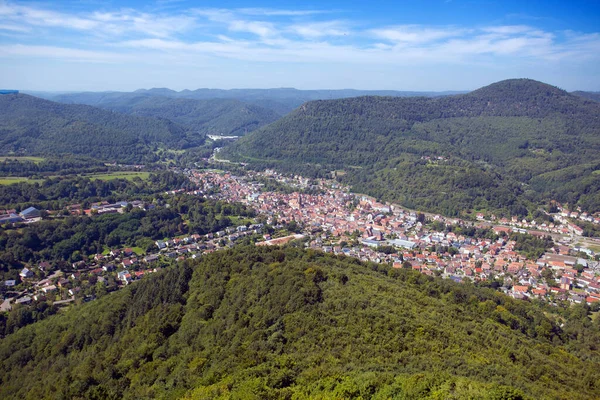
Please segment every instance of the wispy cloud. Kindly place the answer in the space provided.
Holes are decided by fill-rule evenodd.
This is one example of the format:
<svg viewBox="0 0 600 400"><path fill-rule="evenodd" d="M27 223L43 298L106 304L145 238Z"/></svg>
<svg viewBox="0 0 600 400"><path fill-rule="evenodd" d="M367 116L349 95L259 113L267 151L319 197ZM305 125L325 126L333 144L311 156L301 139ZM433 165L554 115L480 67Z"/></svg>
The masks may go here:
<svg viewBox="0 0 600 400"><path fill-rule="evenodd" d="M171 11L153 11L133 9L112 9L99 6L88 12L61 11L34 3L22 4L0 0L0 32L16 34L3 41L0 57L43 57L68 61L103 63L118 63L136 59L138 63L168 61L169 65L180 60L187 63L206 58L278 63L315 63L387 65L409 65L499 63L537 62L546 63L600 58L600 33L588 33L549 31L531 25L439 26L418 24L373 26L361 21L341 19L339 13L329 10L303 10L256 8L195 8L182 10L180 4Z"/></svg>
<svg viewBox="0 0 600 400"><path fill-rule="evenodd" d="M0 31L4 30L5 31L21 32L25 33L26 32L30 32L31 30L29 27L23 26L16 24L12 24L0 23Z"/></svg>
<svg viewBox="0 0 600 400"><path fill-rule="evenodd" d="M313 15L330 13L332 11L320 10L290 10L280 9L258 8L240 8L235 10L237 13L250 16L265 16L269 17L278 16L290 16L294 17L301 16L308 16Z"/></svg>
<svg viewBox="0 0 600 400"><path fill-rule="evenodd" d="M464 35L465 30L460 28L438 28L415 25L403 25L376 29L372 29L370 33L377 38L400 44L411 44L428 43L445 39Z"/></svg>
<svg viewBox="0 0 600 400"><path fill-rule="evenodd" d="M14 45L0 45L0 52L4 57L19 56L23 56L36 59L41 58L59 59L76 62L107 63L115 63L135 60L132 56L120 53L100 51L77 49L52 46L26 45L16 44Z"/></svg>
<svg viewBox="0 0 600 400"><path fill-rule="evenodd" d="M333 20L334 21L315 22L296 24L290 25L287 30L291 32L307 38L319 38L329 36L341 36L348 35L351 31L347 23L341 21Z"/></svg>
<svg viewBox="0 0 600 400"><path fill-rule="evenodd" d="M73 15L65 14L45 9L28 6L22 6L9 3L0 3L0 17L5 21L13 22L14 21L27 25L32 26L57 27L62 28L70 28L80 30L90 30L99 26L98 22L91 19L83 18Z"/></svg>
<svg viewBox="0 0 600 400"><path fill-rule="evenodd" d="M229 30L236 32L246 32L262 37L266 37L278 35L278 31L273 24L267 22L259 21L254 21L234 20L229 22Z"/></svg>
<svg viewBox="0 0 600 400"><path fill-rule="evenodd" d="M126 34L135 34L159 37L166 37L185 32L194 27L195 19L185 15L171 15L146 13L130 9L121 10L110 12L96 12L77 14L61 12L33 6L18 5L13 3L0 2L0 17L6 26L19 26L26 30L31 31L36 28L45 28L57 30L68 30L85 32L90 35L118 36Z"/></svg>
<svg viewBox="0 0 600 400"><path fill-rule="evenodd" d="M92 20L97 22L102 25L102 31L107 34L120 35L130 32L157 37L167 37L189 31L195 26L195 20L191 17L180 15L169 16L161 15L154 15L146 13L140 13L128 10L117 12L96 12L92 14Z"/></svg>
<svg viewBox="0 0 600 400"><path fill-rule="evenodd" d="M491 26L483 28L482 29L483 32L495 33L505 35L526 34L530 33L533 29L531 27L524 25L506 25L502 26Z"/></svg>

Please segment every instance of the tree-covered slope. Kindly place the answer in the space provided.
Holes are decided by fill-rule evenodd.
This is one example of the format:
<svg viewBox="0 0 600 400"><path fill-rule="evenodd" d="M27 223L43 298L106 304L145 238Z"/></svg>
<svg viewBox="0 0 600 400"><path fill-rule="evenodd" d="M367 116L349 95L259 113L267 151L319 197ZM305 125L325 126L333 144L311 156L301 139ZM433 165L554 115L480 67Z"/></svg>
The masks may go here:
<svg viewBox="0 0 600 400"><path fill-rule="evenodd" d="M117 112L141 116L157 117L168 119L188 129L205 134L230 135L243 135L278 119L282 115L268 107L250 103L245 103L236 99L224 99L220 98L204 99L182 98L180 93L163 89L156 89L148 91L124 92L98 92L65 94L54 97L55 101L71 104L86 104Z"/></svg>
<svg viewBox="0 0 600 400"><path fill-rule="evenodd" d="M594 92L580 91L576 91L574 92L570 92L574 95L588 99L600 102L600 92Z"/></svg>
<svg viewBox="0 0 600 400"><path fill-rule="evenodd" d="M105 103L101 107L124 113L143 116L166 118L191 130L205 134L222 135L227 136L232 135L239 136L255 130L278 119L280 115L265 108L232 99L213 99L209 100L175 99L164 97L151 97L128 102L124 104Z"/></svg>
<svg viewBox="0 0 600 400"><path fill-rule="evenodd" d="M125 115L84 105L66 104L57 103L22 94L0 96L0 153L42 154L53 155L67 154L88 155L102 159L122 162L139 161L153 157L152 153L156 148L163 147L181 149L198 145L204 143L204 135L194 134L187 129L164 119Z"/></svg>
<svg viewBox="0 0 600 400"><path fill-rule="evenodd" d="M354 185L355 189L375 195L386 200L399 201L410 207L456 215L467 209L487 210L504 214L523 215L531 204L552 199L579 204L588 211L600 211L600 175L594 172L600 168L600 104L573 95L549 85L526 79L499 82L464 95L430 98L365 97L307 103L280 120L246 137L223 151L223 157L305 173L321 173L336 169L346 170L345 180ZM568 191L551 184L547 190L542 183L563 175L568 167L575 176Z"/></svg>
<svg viewBox="0 0 600 400"><path fill-rule="evenodd" d="M582 305L564 310L561 316L493 292L432 278L407 270L400 270L298 249L244 247L211 254L199 262L188 262L146 278L125 289L18 330L0 342L0 396L4 399L80 398L93 399L183 398L192 399L355 399L422 398L540 399L544 398L583 399L599 397L598 324L593 325Z"/></svg>
<svg viewBox="0 0 600 400"><path fill-rule="evenodd" d="M228 90L203 88L194 90L183 90L178 92L167 88L154 88L148 90L142 89L131 92L89 92L56 94L48 93L32 93L32 94L60 102L67 103L87 104L100 107L111 106L118 103L125 104L136 99L144 99L152 97L165 97L181 99L208 100L224 99L241 101L246 104L255 106L272 111L279 115L286 114L307 101L329 99L334 99L364 96L391 96L395 97L424 96L432 97L454 94L458 92L416 92L385 90L355 90L351 89L337 90L300 90L292 88L257 89L232 89Z"/></svg>

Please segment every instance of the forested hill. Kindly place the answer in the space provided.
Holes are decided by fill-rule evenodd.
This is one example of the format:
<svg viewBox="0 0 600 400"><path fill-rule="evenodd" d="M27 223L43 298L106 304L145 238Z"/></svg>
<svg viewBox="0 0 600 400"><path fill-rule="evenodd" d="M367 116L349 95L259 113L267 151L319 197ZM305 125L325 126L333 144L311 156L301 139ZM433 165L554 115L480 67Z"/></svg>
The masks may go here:
<svg viewBox="0 0 600 400"><path fill-rule="evenodd" d="M235 99L218 99L202 100L136 95L132 96L107 97L96 106L109 110L133 115L166 118L190 130L204 134L222 135L227 136L233 135L237 136L246 134L278 119L280 115L272 110L251 104L247 104Z"/></svg>
<svg viewBox="0 0 600 400"><path fill-rule="evenodd" d="M581 97L600 102L600 92L595 92L580 91L576 91L571 94Z"/></svg>
<svg viewBox="0 0 600 400"><path fill-rule="evenodd" d="M593 324L584 305L543 310L529 303L514 300L496 292L426 276L410 270L394 270L387 267L295 248L281 249L250 246L214 253L199 261L189 261L156 274L115 293L22 328L0 341L0 398L9 399L91 398L95 399L183 398L188 399L298 399L321 398L350 399L438 399L442 398L515 399L587 399L600 397L598 318Z"/></svg>
<svg viewBox="0 0 600 400"><path fill-rule="evenodd" d="M537 203L551 199L579 205L588 211L600 211L600 175L596 171L600 169L600 104L571 94L543 83L525 79L518 79L499 82L464 95L430 98L365 97L307 103L280 120L246 137L223 151L223 157L308 174L324 173L333 169L344 170L344 180L354 185L356 190L374 195L385 200L397 201L409 207L455 215L465 210L482 210L507 215L523 215Z"/></svg>
<svg viewBox="0 0 600 400"><path fill-rule="evenodd" d="M0 152L5 153L52 155L68 154L87 155L102 159L123 162L139 162L153 157L153 151L160 147L182 149L202 144L205 139L204 135L196 134L170 121L164 119L125 115L84 105L62 104L22 94L0 96Z"/></svg>
<svg viewBox="0 0 600 400"><path fill-rule="evenodd" d="M456 92L414 92L387 90L300 90L292 88L257 89L233 89L229 90L211 89L183 90L178 92L167 88L154 88L148 90L142 89L131 92L90 92L57 94L47 93L35 93L35 95L59 102L85 104L102 107L121 102L126 102L136 99L156 97L165 97L181 99L208 100L224 99L241 101L246 104L256 106L273 111L279 115L286 114L307 101L326 99L336 99L369 95L374 96L391 96L395 97L422 96L430 97L456 94Z"/></svg>

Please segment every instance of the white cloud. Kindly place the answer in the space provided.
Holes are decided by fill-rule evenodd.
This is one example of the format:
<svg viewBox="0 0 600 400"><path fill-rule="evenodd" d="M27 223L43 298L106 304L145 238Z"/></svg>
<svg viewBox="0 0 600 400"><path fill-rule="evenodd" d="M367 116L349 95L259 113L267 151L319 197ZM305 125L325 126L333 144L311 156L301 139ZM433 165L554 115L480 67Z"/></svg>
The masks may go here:
<svg viewBox="0 0 600 400"><path fill-rule="evenodd" d="M153 15L146 13L139 13L129 10L113 13L101 13L97 12L92 14L93 19L103 24L102 30L107 33L118 35L127 32L135 32L156 37L166 37L185 32L191 29L195 26L195 22L194 18L180 15L170 16Z"/></svg>
<svg viewBox="0 0 600 400"><path fill-rule="evenodd" d="M401 26L397 26L371 30L370 33L379 39L381 39L402 44L413 44L426 43L463 35L465 31L464 29L448 28L434 28L415 25L403 25Z"/></svg>
<svg viewBox="0 0 600 400"><path fill-rule="evenodd" d="M307 38L316 38L328 36L342 36L347 35L350 30L346 25L346 24L340 21L326 21L324 22L318 22L298 24L293 24L288 27L288 31Z"/></svg>
<svg viewBox="0 0 600 400"><path fill-rule="evenodd" d="M320 10L288 10L280 9L258 8L241 8L234 10L241 14L253 16L265 16L269 17L276 16L286 16L290 17L301 16L308 16L312 15L328 13L330 11Z"/></svg>
<svg viewBox="0 0 600 400"><path fill-rule="evenodd" d="M25 29L36 28L43 28L66 29L86 32L92 35L122 35L126 33L142 34L157 37L166 37L187 31L193 27L195 22L194 18L183 15L166 15L143 13L131 9L114 12L95 12L84 14L69 14L32 6L23 6L10 3L0 3L0 18L12 26L20 26Z"/></svg>
<svg viewBox="0 0 600 400"><path fill-rule="evenodd" d="M508 25L506 26L495 26L485 27L481 29L484 32L508 35L512 34L529 33L532 29L531 27L524 25Z"/></svg>
<svg viewBox="0 0 600 400"><path fill-rule="evenodd" d="M268 30L255 32L262 37L257 40L220 35L213 41L194 41L149 39L121 42L116 45L123 47L144 48L149 50L167 52L180 52L187 57L195 55L226 58L260 62L315 63L328 62L333 63L388 64L409 65L451 63L459 64L478 63L488 60L480 57L510 58L513 62L517 60L560 60L579 54L598 57L600 46L600 35L575 35L563 43L556 43L552 35L508 35L490 34L488 30L482 29L476 32L459 35L455 29L453 34L439 35L445 39L434 40L432 34L423 42L416 40L399 44L395 42L389 43L374 42L361 45L354 43L330 43L326 40L310 41L283 37L271 39L263 38L273 32ZM418 32L425 28L415 27ZM415 32L405 31L407 35ZM314 40L318 37L307 37Z"/></svg>
<svg viewBox="0 0 600 400"><path fill-rule="evenodd" d="M31 29L27 27L18 25L16 24L8 24L0 23L0 30L5 30L9 31L26 33L31 31Z"/></svg>
<svg viewBox="0 0 600 400"><path fill-rule="evenodd" d="M0 34L14 34L1 48L9 57L43 57L69 61L103 63L125 62L134 59L133 51L138 63L188 63L208 59L223 59L265 63L355 65L423 66L442 65L515 65L521 62L556 63L566 60L587 60L600 58L600 33L553 32L526 25L450 26L405 25L360 27L360 22L326 18L331 11L309 10L282 10L262 8L224 9L194 9L171 12L144 12L132 9L94 11L83 13L50 10L33 3L22 5L0 1ZM73 44L74 33L65 30L76 31L77 44Z"/></svg>
<svg viewBox="0 0 600 400"><path fill-rule="evenodd" d="M274 23L266 21L256 20L247 20L236 14L234 10L218 9L194 9L192 12L196 15L204 17L210 21L217 24L231 32L249 33L263 38L272 37L278 35L279 33Z"/></svg>
<svg viewBox="0 0 600 400"><path fill-rule="evenodd" d="M49 27L70 28L80 30L90 30L95 28L99 25L98 21L88 19L43 9L25 6L20 6L8 4L4 4L0 9L0 16L4 19L11 21L17 21L27 25Z"/></svg>
<svg viewBox="0 0 600 400"><path fill-rule="evenodd" d="M267 37L276 35L278 32L275 28L273 24L267 22L251 21L238 20L234 20L229 23L229 30L236 32L247 32L262 37Z"/></svg>
<svg viewBox="0 0 600 400"><path fill-rule="evenodd" d="M135 60L132 56L116 53L68 48L51 46L40 46L16 44L14 45L0 45L0 57L4 58L12 56L24 56L34 58L46 58L80 62L105 63L115 63Z"/></svg>

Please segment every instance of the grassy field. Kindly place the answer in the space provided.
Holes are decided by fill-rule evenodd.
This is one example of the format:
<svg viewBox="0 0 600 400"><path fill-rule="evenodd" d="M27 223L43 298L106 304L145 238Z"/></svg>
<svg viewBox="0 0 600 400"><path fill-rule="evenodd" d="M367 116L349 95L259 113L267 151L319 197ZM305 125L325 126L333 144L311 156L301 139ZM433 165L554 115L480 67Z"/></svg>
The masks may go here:
<svg viewBox="0 0 600 400"><path fill-rule="evenodd" d="M102 173L86 175L84 176L93 179L107 180L122 179L126 179L131 180L136 177L138 177L144 180L148 179L150 172L143 172L121 171L123 172Z"/></svg>
<svg viewBox="0 0 600 400"><path fill-rule="evenodd" d="M145 255L145 251L142 248L138 247L131 247L132 251L138 256L143 256ZM110 248L105 246L104 249L101 254L106 256L107 254L108 256L111 250ZM123 248L126 248L128 246L123 246Z"/></svg>
<svg viewBox="0 0 600 400"><path fill-rule="evenodd" d="M143 256L145 255L145 251L139 247L131 247L132 251L138 256Z"/></svg>
<svg viewBox="0 0 600 400"><path fill-rule="evenodd" d="M41 157L25 156L0 156L0 162L3 162L7 160L16 161L33 161L31 162L37 163L41 162L45 160L46 159Z"/></svg>
<svg viewBox="0 0 600 400"><path fill-rule="evenodd" d="M30 179L26 177L0 177L0 185L8 185L21 182L34 183L38 183L43 182L43 179Z"/></svg>
<svg viewBox="0 0 600 400"><path fill-rule="evenodd" d="M234 226L247 225L249 222L249 224L253 224L254 223L252 218L248 218L236 216L227 216L231 221Z"/></svg>
<svg viewBox="0 0 600 400"><path fill-rule="evenodd" d="M150 173L148 172L120 171L105 173L101 173L85 175L80 176L86 177L93 180L95 179L106 180L122 179L133 180L136 176L146 181L149 177ZM1 177L0 175L0 185L8 185L21 182L34 183L40 183L44 181L44 179L30 179L26 177L11 177L13 176ZM54 178L59 177L58 175L46 177L49 178ZM73 177L72 175L67 177Z"/></svg>
<svg viewBox="0 0 600 400"><path fill-rule="evenodd" d="M600 253L600 245L596 245L591 244L587 245L587 248L591 250L596 253Z"/></svg>

